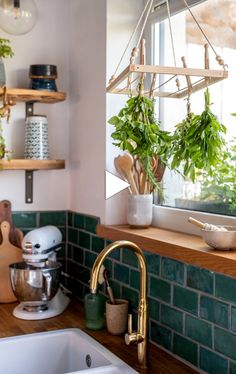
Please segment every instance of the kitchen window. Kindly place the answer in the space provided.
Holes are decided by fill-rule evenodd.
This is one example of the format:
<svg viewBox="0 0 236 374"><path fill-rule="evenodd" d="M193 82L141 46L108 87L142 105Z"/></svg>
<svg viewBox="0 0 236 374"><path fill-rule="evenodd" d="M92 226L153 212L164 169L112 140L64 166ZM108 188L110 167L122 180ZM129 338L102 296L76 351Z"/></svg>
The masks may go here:
<svg viewBox="0 0 236 374"><path fill-rule="evenodd" d="M226 224L234 224L235 220L236 206L236 171L236 142L234 138L236 125L236 117L232 116L236 109L234 95L236 84L236 43L234 27L234 21L236 14L236 8L235 1L207 0L193 7L192 11L208 36L216 51L229 65L229 78L209 87L211 96L211 110L227 128L227 137L228 153L221 171L216 170L212 178L207 175L202 175L193 183L172 171L166 170L163 183L165 199L161 201L157 194L155 198L154 223L160 226L167 226L176 230L193 232L187 221L188 216L193 215L197 218L207 222ZM171 17L171 21L177 66L182 66L181 57L185 56L188 67L199 68L204 68L204 47L205 41L196 24L187 10L181 10L180 4L185 3L181 0L175 2L176 8L173 12L178 13ZM159 14L157 9L151 16L150 28L152 37L148 44L153 52L151 58L154 65L174 66L174 62L171 44L171 39L168 19L159 22L164 16ZM186 115L186 100L166 98L157 100L157 111L161 125L166 130L173 131L176 124L182 121ZM191 110L199 115L204 109L204 90L191 95ZM210 69L221 69L215 60L215 56L210 49Z"/></svg>

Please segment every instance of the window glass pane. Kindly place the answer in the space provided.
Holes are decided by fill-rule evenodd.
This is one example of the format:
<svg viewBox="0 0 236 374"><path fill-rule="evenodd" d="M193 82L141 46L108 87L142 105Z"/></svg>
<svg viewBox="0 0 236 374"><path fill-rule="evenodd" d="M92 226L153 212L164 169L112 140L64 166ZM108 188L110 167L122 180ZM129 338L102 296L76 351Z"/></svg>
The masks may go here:
<svg viewBox="0 0 236 374"><path fill-rule="evenodd" d="M235 0L222 1L216 0L209 0L191 9L217 52L229 65L229 78L224 80L209 87L211 98L211 110L217 117L219 122L223 123L227 128L227 151L224 161L213 170L213 176L202 175L193 183L172 171L166 170L163 183L164 189L164 201L159 201L159 205L230 215L235 215L236 209L236 183L235 176L236 144L234 140L236 123L236 117L230 115L236 111L235 99L236 75L236 41L234 29L235 11ZM171 21L177 66L182 66L181 57L185 56L188 67L195 68L204 68L204 44L207 43L187 10L177 15L172 17ZM176 125L184 119L187 113L186 100L166 98L158 100L157 109L160 115L160 121L163 128L173 132ZM160 24L156 23L153 32L159 34L159 40L155 37L155 50L159 51L160 45L164 46L160 53L154 53L154 64L169 66L174 66L173 54L168 19ZM204 109L204 90L191 95L191 111L200 115ZM220 70L219 66L211 49L209 47L210 57L210 68ZM175 89L175 82L173 79L168 85L164 85L163 89L167 91ZM186 86L185 78L180 77L182 87ZM169 79L161 76L161 81Z"/></svg>

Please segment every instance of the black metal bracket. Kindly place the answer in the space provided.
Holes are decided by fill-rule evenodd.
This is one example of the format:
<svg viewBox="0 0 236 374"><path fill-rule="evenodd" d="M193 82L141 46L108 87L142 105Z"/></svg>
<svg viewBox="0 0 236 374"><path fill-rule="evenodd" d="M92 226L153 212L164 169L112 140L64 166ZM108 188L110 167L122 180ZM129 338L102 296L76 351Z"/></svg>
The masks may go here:
<svg viewBox="0 0 236 374"><path fill-rule="evenodd" d="M33 170L26 170L25 173L25 202L28 204L33 203ZM26 114L26 118L33 115L33 102L26 102L25 105Z"/></svg>
<svg viewBox="0 0 236 374"><path fill-rule="evenodd" d="M33 201L33 170L26 170L25 173L25 202L28 203L32 203Z"/></svg>

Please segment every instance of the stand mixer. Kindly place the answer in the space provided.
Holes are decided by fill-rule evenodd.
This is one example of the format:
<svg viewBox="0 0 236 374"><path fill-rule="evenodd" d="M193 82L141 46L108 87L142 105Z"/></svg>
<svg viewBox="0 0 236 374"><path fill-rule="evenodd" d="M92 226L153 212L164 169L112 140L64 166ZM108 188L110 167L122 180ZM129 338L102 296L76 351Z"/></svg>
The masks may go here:
<svg viewBox="0 0 236 374"><path fill-rule="evenodd" d="M10 265L10 278L13 291L20 304L13 310L13 315L18 318L28 320L37 320L50 318L62 313L68 305L70 300L63 292L60 286L60 275L62 265L56 261L56 253L61 247L62 235L59 229L54 226L46 226L31 231L23 237L22 248L22 254L23 262L14 263Z"/></svg>

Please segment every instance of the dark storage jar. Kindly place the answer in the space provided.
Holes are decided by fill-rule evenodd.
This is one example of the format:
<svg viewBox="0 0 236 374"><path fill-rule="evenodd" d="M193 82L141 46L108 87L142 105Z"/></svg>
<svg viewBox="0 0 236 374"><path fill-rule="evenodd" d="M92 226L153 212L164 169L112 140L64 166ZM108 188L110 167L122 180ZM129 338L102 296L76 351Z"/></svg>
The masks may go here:
<svg viewBox="0 0 236 374"><path fill-rule="evenodd" d="M43 64L38 64L34 65L30 65L30 67L29 76L31 80L30 84L30 88L36 90L38 90L57 91L57 88L55 80L57 79L57 68L55 65Z"/></svg>

